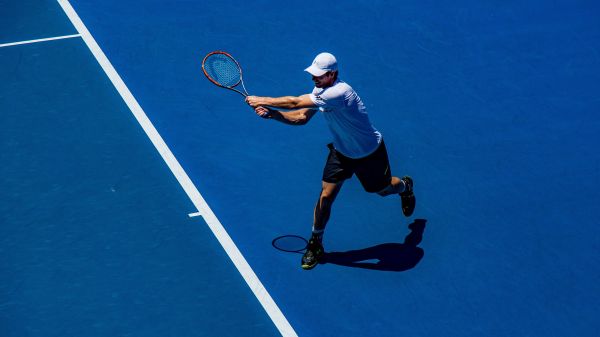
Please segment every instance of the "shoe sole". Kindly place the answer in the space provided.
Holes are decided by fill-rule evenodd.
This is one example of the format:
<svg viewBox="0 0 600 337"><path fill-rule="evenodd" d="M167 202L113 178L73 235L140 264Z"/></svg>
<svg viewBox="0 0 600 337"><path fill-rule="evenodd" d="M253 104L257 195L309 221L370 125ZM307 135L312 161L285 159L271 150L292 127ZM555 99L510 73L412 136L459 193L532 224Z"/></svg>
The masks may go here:
<svg viewBox="0 0 600 337"><path fill-rule="evenodd" d="M316 261L315 260L314 264L307 264L303 262L302 263L301 265L302 269L307 270L313 269L317 265L319 264L319 259L322 258L323 254L323 250L321 250L321 252L317 254Z"/></svg>
<svg viewBox="0 0 600 337"><path fill-rule="evenodd" d="M416 204L416 199L413 194L409 196L405 196L401 197L402 201L402 211L404 215L404 216L409 217L413 214ZM404 206L407 205L411 205L407 207Z"/></svg>
<svg viewBox="0 0 600 337"><path fill-rule="evenodd" d="M303 270L310 270L314 268L318 263L319 262L315 263L314 265L304 265L304 264L301 266Z"/></svg>
<svg viewBox="0 0 600 337"><path fill-rule="evenodd" d="M406 217L410 217L413 213L416 205L416 199L413 192L413 188L414 184L412 178L408 176L406 176L402 178L403 180L407 179L410 183L410 194L406 195L400 194L402 203L402 209L403 213Z"/></svg>

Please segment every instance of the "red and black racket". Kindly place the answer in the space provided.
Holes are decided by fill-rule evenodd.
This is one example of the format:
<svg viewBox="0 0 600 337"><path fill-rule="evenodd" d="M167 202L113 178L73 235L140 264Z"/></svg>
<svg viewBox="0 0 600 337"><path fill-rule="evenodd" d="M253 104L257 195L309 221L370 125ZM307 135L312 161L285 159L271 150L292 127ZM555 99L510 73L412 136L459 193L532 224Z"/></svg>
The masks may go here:
<svg viewBox="0 0 600 337"><path fill-rule="evenodd" d="M220 87L232 90L246 97L249 96L244 85L242 77L242 70L239 64L229 53L222 51L213 51L205 56L202 62L202 68L205 75L212 83ZM236 87L242 89L243 91L236 89ZM241 84L241 88L237 86Z"/></svg>

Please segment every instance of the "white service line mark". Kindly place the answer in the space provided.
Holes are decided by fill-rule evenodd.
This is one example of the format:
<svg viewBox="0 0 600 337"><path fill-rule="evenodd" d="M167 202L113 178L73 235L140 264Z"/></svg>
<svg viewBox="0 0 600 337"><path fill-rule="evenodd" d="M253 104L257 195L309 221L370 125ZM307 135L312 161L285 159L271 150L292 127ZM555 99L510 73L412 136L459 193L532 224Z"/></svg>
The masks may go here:
<svg viewBox="0 0 600 337"><path fill-rule="evenodd" d="M51 41L65 39L80 37L82 35L78 34L72 34L74 35L69 35L61 36L46 38L38 39L23 41L8 43L0 44L0 48L21 45L37 43Z"/></svg>

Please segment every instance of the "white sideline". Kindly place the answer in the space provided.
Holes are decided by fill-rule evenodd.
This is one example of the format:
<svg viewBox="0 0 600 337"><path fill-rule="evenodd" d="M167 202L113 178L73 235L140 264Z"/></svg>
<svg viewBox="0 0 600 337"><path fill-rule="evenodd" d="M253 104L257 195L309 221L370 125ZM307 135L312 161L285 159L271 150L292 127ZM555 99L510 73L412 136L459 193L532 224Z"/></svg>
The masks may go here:
<svg viewBox="0 0 600 337"><path fill-rule="evenodd" d="M87 45L117 90L166 163L224 249L279 331L285 337L297 337L296 333L241 253L224 228L172 153L143 110L83 23L71 5L68 0L57 0Z"/></svg>

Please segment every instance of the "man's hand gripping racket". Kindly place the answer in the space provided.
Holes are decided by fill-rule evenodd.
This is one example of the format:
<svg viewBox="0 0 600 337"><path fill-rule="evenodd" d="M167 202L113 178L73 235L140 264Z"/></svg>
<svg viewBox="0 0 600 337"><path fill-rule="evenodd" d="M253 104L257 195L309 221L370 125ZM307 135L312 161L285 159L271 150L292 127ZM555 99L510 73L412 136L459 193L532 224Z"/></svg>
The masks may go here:
<svg viewBox="0 0 600 337"><path fill-rule="evenodd" d="M244 84L242 74L242 70L239 64L229 53L222 51L213 51L205 56L202 62L202 66L203 72L207 79L217 86L234 91L247 98L249 96ZM256 114L263 118L269 118L270 116L269 109L265 107L254 106Z"/></svg>

